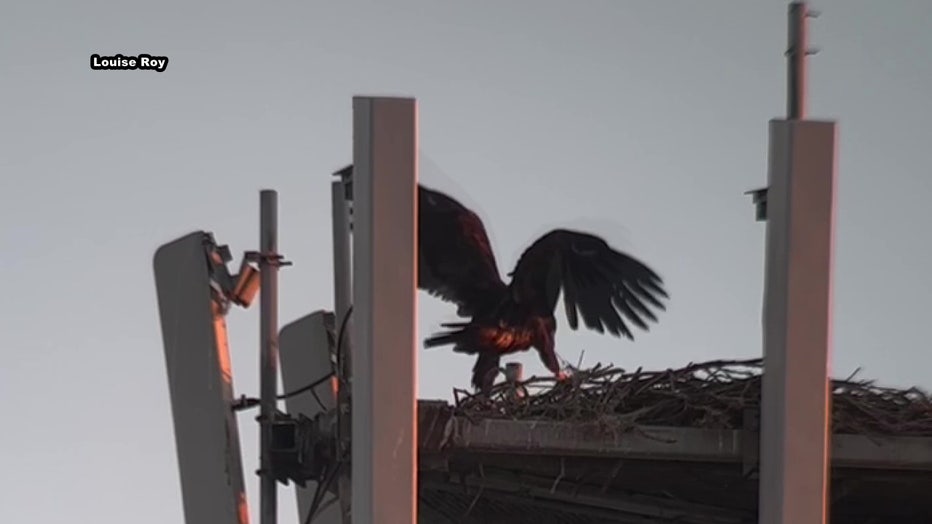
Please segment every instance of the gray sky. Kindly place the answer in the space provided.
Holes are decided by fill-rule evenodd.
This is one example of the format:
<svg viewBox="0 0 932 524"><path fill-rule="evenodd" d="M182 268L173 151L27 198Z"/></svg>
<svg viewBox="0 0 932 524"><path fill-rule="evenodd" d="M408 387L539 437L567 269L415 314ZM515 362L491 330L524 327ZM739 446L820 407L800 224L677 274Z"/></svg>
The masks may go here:
<svg viewBox="0 0 932 524"><path fill-rule="evenodd" d="M477 1L459 2L386 2L6 2L0 10L0 260L6 297L0 304L0 396L6 403L0 453L0 522L182 523L181 498L151 262L156 247L196 229L210 230L238 254L257 245L259 188L280 191L281 250L296 264L281 273L281 323L331 304L329 173L351 160L351 95L411 95L419 98L424 180L475 204L489 227L504 274L522 250L551 224L584 225L654 266L666 280L673 301L657 326L631 344L595 334L568 332L560 312L557 350L571 362L613 362L624 367L668 367L697 360L759 355L764 231L744 191L765 183L768 119L784 115L786 2ZM821 1L812 5L824 14L812 24L811 43L823 50L811 60L811 116L839 120L840 134L834 371L845 376L857 367L886 384L932 386L929 335L932 199L932 101L932 1ZM237 393L257 394L258 309L232 312L228 319ZM452 386L467 387L471 359L439 350L420 353L420 396L448 398ZM90 54L166 54L170 59L166 73L91 71ZM256 427L251 412L240 417L251 512L256 519ZM453 315L452 307L421 295L421 337ZM282 488L282 524L297 522L290 488ZM544 372L535 354L525 354L526 373Z"/></svg>

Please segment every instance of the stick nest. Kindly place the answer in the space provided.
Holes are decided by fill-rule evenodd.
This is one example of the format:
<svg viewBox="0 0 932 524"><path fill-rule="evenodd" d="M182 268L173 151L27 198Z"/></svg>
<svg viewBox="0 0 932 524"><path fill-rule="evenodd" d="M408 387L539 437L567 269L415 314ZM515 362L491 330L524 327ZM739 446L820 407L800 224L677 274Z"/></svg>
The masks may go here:
<svg viewBox="0 0 932 524"><path fill-rule="evenodd" d="M749 360L720 360L690 365L678 370L626 372L622 369L599 364L590 369L576 370L569 380L558 382L552 377L534 377L522 382L497 384L488 398L462 390L454 390L456 413L470 419L489 418L586 422L622 419L633 425L687 427L710 429L742 429L747 413L756 419L760 407L762 359ZM916 387L903 390L877 386L871 380L855 380L856 373L844 380L832 380L832 431L838 433L877 436L932 436L932 396Z"/></svg>

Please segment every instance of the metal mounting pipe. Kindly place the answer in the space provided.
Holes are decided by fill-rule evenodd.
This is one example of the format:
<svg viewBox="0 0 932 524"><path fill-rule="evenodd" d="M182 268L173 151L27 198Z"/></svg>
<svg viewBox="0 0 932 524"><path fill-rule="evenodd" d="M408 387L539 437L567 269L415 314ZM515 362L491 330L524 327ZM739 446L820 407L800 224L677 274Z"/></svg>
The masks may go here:
<svg viewBox="0 0 932 524"><path fill-rule="evenodd" d="M788 11L788 46L786 54L788 58L787 62L788 72L787 79L788 83L787 94L787 118L791 120L800 120L806 118L806 86L807 76L806 57L810 53L808 49L807 26L807 20L810 15L805 2L798 1L790 4Z"/></svg>
<svg viewBox="0 0 932 524"><path fill-rule="evenodd" d="M277 251L277 192L273 190L261 190L260 195L260 249L259 258L261 283L260 288L260 469L260 524L277 524L277 483L271 471L270 447L271 443L271 423L276 411L278 344L278 281L279 257Z"/></svg>

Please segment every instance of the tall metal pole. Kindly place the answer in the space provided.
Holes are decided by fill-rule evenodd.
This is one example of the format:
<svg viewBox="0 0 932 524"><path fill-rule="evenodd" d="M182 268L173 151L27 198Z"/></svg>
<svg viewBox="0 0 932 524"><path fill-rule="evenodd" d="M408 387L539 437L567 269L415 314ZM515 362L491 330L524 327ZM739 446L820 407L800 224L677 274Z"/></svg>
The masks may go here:
<svg viewBox="0 0 932 524"><path fill-rule="evenodd" d="M823 524L828 522L831 422L831 401L829 375L832 341L832 300L837 158L837 128L835 122L806 120L805 56L811 53L806 46L806 18L810 15L804 2L793 2L789 8L789 21L787 119L771 121L767 202L766 275L764 296L764 371L761 402L759 522L763 524Z"/></svg>
<svg viewBox="0 0 932 524"><path fill-rule="evenodd" d="M808 18L817 16L818 12L810 11L804 2L799 1L790 3L788 14L788 46L786 51L787 61L787 120L802 120L806 118L807 110L806 86L807 78L807 66L806 57L816 52L809 49L807 32ZM767 202L768 188L763 188L745 192L751 195L756 209L756 220L761 221L767 221Z"/></svg>
<svg viewBox="0 0 932 524"><path fill-rule="evenodd" d="M801 120L806 118L806 85L807 77L806 58L809 53L808 46L807 30L808 10L805 2L792 2L789 7L788 14L788 35L787 64L788 70L787 79L788 83L787 94L787 118L791 120Z"/></svg>
<svg viewBox="0 0 932 524"><path fill-rule="evenodd" d="M416 349L417 203L417 105L415 99L355 97L353 103L354 124L353 221L353 286L354 308L352 378L352 514L354 523L377 524L415 524L417 520L417 353Z"/></svg>
<svg viewBox="0 0 932 524"><path fill-rule="evenodd" d="M260 275L261 280L260 301L260 442L260 524L277 524L277 487L276 480L272 474L270 450L271 440L271 423L276 411L278 344L278 276L279 262L277 250L277 192L273 190L262 190L260 194Z"/></svg>

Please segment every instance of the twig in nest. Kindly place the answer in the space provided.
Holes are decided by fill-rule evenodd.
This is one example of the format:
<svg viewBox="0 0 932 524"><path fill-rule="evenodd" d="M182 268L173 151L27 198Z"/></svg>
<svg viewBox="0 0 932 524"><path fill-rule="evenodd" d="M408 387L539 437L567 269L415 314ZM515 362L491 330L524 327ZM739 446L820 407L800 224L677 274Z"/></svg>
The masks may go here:
<svg viewBox="0 0 932 524"><path fill-rule="evenodd" d="M618 423L633 426L648 425L718 429L741 429L744 411L760 409L762 360L758 359L744 360L720 360L690 364L683 368L660 371L645 371L640 368L630 374L616 367L597 364L591 368L576 370L572 380L556 383L553 377L532 377L516 385L528 394L521 398L506 394L511 386L507 384L495 385L491 399L455 390L456 413L472 420L483 418L500 418L586 422L614 420ZM832 381L833 408L832 425L834 432L874 435L932 436L932 396L917 388L901 390L876 386L872 381L854 380L855 373L846 379Z"/></svg>

